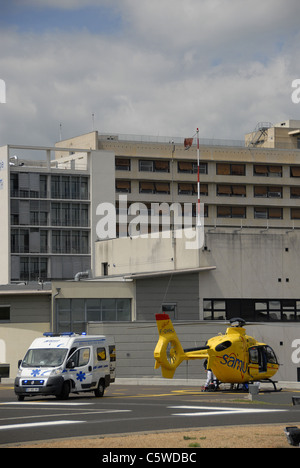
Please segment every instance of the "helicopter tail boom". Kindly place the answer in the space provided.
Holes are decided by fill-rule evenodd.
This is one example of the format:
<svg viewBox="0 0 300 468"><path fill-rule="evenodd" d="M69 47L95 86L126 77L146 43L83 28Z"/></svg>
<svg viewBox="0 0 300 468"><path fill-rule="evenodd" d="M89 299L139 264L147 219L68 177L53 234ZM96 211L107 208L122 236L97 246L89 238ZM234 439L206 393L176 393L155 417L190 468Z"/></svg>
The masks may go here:
<svg viewBox="0 0 300 468"><path fill-rule="evenodd" d="M156 320L159 336L157 344L154 351L155 365L155 369L157 369L161 366L163 378L173 378L176 369L184 360L209 358L208 352L209 346L184 350L176 333L171 320L167 314L156 314Z"/></svg>

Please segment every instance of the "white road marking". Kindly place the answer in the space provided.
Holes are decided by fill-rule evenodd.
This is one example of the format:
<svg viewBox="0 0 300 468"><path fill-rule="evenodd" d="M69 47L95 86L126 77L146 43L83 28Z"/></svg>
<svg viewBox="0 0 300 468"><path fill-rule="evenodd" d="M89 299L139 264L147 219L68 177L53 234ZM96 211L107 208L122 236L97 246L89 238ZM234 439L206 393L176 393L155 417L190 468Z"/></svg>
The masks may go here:
<svg viewBox="0 0 300 468"><path fill-rule="evenodd" d="M275 412L279 412L288 411L283 409L253 409L243 408L221 407L199 406L170 406L167 408L174 409L189 410L193 410L193 412L179 413L173 413L172 416L203 416L218 415L235 414L258 413ZM203 411L196 411L201 410Z"/></svg>
<svg viewBox="0 0 300 468"><path fill-rule="evenodd" d="M0 426L0 430L18 429L25 428L39 427L55 425L72 424L82 423L86 421L62 420L60 421L49 421L32 423L18 424L6 425Z"/></svg>
<svg viewBox="0 0 300 468"><path fill-rule="evenodd" d="M44 405L53 406L76 406L91 405L94 403L84 402L58 402L54 400L52 401L45 402L37 401L25 401L21 402L17 401L12 401L4 402L0 403L0 405L41 405L46 406Z"/></svg>

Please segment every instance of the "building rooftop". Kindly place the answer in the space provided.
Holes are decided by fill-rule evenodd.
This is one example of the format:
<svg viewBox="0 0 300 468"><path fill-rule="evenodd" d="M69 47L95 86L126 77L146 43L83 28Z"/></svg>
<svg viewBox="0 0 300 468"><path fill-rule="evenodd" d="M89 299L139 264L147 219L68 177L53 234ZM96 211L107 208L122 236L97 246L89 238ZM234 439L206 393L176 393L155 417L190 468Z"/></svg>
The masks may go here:
<svg viewBox="0 0 300 468"><path fill-rule="evenodd" d="M144 135L127 134L109 133L98 133L98 139L104 141L114 141L138 143L176 144L184 144L184 139L192 136L188 135L185 137L164 136L156 135L158 136ZM244 140L226 139L204 138L199 137L199 144L205 146L226 146L245 147L245 143ZM196 137L194 136L192 145L196 146L197 144Z"/></svg>

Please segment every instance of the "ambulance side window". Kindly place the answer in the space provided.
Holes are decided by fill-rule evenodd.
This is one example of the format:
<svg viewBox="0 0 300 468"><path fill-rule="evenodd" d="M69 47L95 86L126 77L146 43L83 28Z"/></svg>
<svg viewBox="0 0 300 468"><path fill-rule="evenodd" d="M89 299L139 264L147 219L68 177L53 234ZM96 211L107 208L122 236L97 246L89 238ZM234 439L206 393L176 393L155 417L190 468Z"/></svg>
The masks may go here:
<svg viewBox="0 0 300 468"><path fill-rule="evenodd" d="M75 363L75 367L79 367L87 365L90 359L90 348L82 348L75 352L71 359Z"/></svg>
<svg viewBox="0 0 300 468"><path fill-rule="evenodd" d="M116 361L116 352L115 345L110 345L109 348L110 357L110 361L112 362Z"/></svg>
<svg viewBox="0 0 300 468"><path fill-rule="evenodd" d="M68 354L68 358L75 352L76 348L77 347L72 347L74 348L71 348Z"/></svg>
<svg viewBox="0 0 300 468"><path fill-rule="evenodd" d="M104 347L100 347L102 348L97 348L97 360L100 361L106 360L106 351Z"/></svg>

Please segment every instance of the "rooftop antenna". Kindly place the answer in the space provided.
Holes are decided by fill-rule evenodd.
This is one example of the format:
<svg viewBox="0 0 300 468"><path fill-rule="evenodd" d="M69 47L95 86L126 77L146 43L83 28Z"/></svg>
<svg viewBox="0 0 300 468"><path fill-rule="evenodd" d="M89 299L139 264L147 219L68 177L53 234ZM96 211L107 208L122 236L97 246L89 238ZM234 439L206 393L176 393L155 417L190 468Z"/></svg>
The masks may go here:
<svg viewBox="0 0 300 468"><path fill-rule="evenodd" d="M94 113L92 113L92 131L94 131Z"/></svg>
<svg viewBox="0 0 300 468"><path fill-rule="evenodd" d="M62 125L60 122L59 129L59 138L61 142L62 139Z"/></svg>

